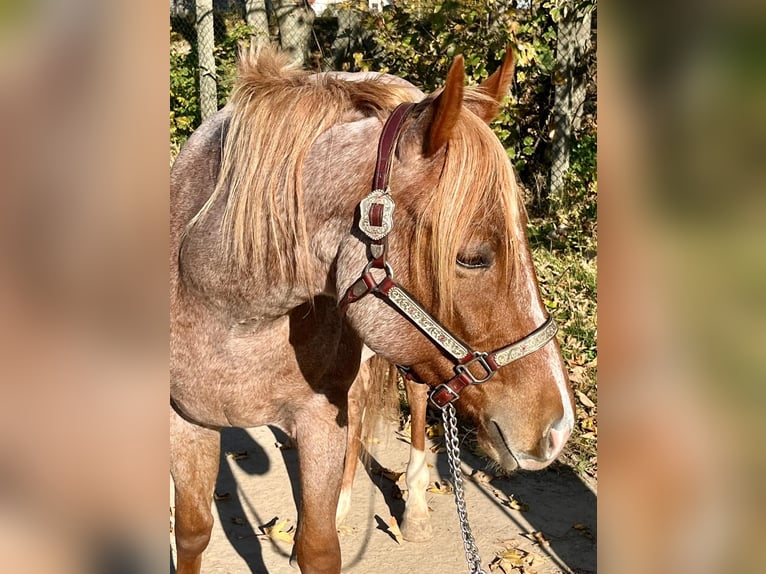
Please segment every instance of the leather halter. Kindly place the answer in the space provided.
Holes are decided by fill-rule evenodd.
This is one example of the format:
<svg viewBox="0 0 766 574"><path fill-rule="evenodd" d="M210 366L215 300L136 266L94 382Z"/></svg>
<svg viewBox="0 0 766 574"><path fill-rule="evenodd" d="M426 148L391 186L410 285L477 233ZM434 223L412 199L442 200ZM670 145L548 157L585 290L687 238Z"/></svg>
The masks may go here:
<svg viewBox="0 0 766 574"><path fill-rule="evenodd" d="M454 335L430 314L402 287L394 279L392 266L387 262L388 236L394 225L393 212L395 205L388 186L388 181L394 152L404 121L415 104L405 102L396 108L386 122L379 140L377 161L374 174L372 192L360 202L359 228L370 240L369 260L361 275L347 290L339 305L341 311L371 292L386 301L400 314L413 324L450 358L454 364L455 377L431 390L429 397L431 403L441 409L458 399L462 391L469 386L486 382L502 367L535 352L555 337L558 327L551 315L541 326L519 341L488 353L474 350ZM417 382L409 367L396 365L404 377ZM379 281L372 274L373 268L385 271L385 277Z"/></svg>

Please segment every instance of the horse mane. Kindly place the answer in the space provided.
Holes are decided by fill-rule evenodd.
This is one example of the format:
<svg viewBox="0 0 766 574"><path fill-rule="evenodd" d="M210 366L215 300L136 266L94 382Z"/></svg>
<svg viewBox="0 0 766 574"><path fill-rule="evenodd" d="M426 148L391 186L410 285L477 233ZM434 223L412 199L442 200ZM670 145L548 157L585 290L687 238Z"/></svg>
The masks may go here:
<svg viewBox="0 0 766 574"><path fill-rule="evenodd" d="M327 74L317 76L292 66L287 55L263 47L241 52L238 64L238 74L229 100L232 110L223 146L219 176L213 193L187 229L201 219L219 198L227 198L222 222L225 253L234 268L245 273L264 268L276 277L300 284L308 283L310 263L302 180L303 163L314 141L351 112L365 116L383 118L398 104L410 99L411 93L405 87L372 78L361 81L344 81Z"/></svg>
<svg viewBox="0 0 766 574"><path fill-rule="evenodd" d="M376 78L347 81L329 74L313 75L290 64L288 56L262 46L240 53L237 78L228 103L232 109L223 145L219 175L212 195L186 228L187 233L220 200L226 202L222 222L224 252L233 269L246 274L265 269L275 278L308 287L310 263L302 180L303 163L314 141L338 122L345 121L349 113L384 120L399 103L412 100L412 88ZM521 210L515 178L507 155L488 125L471 111L471 107L494 104L493 100L478 90L467 87L461 112L445 151L446 156L437 187L428 196L415 231L414 256L428 265L428 273L417 273L416 282L431 276L433 283L423 286L434 294L438 316L449 317L453 314L454 263L459 249L478 227L489 224L500 209L504 225L499 263L507 268L513 249L513 227ZM439 93L418 104L421 109Z"/></svg>
<svg viewBox="0 0 766 574"><path fill-rule="evenodd" d="M508 277L516 260L517 252L514 241L514 227L523 209L515 176L507 154L489 126L470 110L475 106L493 105L495 101L475 88L465 88L463 108L446 146L443 166L436 189L429 196L422 210L423 216L415 231L414 252L417 261L426 262L428 272L416 274L422 288L430 289L434 295L435 310L438 316L448 319L453 316L454 266L460 247L470 241L475 232L490 225L497 226L499 210L501 228L496 230L500 240L497 264L501 266L501 277ZM429 276L433 284L427 285L422 282ZM437 93L425 100L422 105L438 95Z"/></svg>

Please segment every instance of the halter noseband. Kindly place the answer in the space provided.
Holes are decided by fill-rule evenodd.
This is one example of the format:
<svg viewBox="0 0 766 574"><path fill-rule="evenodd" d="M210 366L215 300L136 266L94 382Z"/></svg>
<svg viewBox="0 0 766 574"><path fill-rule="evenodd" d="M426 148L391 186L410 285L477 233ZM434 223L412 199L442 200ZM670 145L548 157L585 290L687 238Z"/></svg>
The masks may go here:
<svg viewBox="0 0 766 574"><path fill-rule="evenodd" d="M339 305L342 310L371 292L386 301L401 315L413 324L453 360L455 377L431 390L429 397L431 403L441 409L458 399L466 387L488 381L499 369L540 349L557 335L558 326L551 315L541 326L519 341L488 353L476 351L455 336L431 315L402 287L394 279L392 266L387 262L388 236L394 226L393 215L395 204L391 196L388 182L394 151L404 121L415 104L403 103L396 108L386 122L379 140L372 192L360 202L359 228L370 240L370 254L368 262L359 278L349 287ZM408 366L396 365L401 373L410 380L417 381ZM384 278L379 281L372 275L372 269L379 269L385 272Z"/></svg>

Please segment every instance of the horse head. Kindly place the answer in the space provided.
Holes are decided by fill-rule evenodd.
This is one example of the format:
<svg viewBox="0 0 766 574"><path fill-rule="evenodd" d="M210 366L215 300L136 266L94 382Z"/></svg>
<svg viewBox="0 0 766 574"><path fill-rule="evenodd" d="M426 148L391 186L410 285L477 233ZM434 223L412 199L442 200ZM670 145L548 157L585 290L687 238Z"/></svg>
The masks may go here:
<svg viewBox="0 0 766 574"><path fill-rule="evenodd" d="M459 359L461 352L445 353L444 344L434 343L442 334L426 336L420 331L439 330L402 315L400 305L381 297L366 297L345 308L349 320L369 348L393 363L405 366L411 376L435 389L456 377L456 362L464 362L470 384L452 399L459 413L476 424L480 447L503 468L543 469L558 456L574 424L572 394L562 356L542 302L526 235L526 218L508 156L488 124L494 117L514 75L511 50L500 68L477 88L465 88L463 57L456 57L443 88L411 107L399 127L397 144L392 145L389 187L395 206L394 226L385 240L385 266L376 271L367 268L376 285L371 291L388 293L395 273L396 285L405 287L410 301L415 301L455 340L470 348L485 351L505 349L544 327L548 335L535 350L497 369L492 352L479 361ZM359 245L354 257L338 258L338 293L352 292L359 269ZM372 245L357 233L348 241L366 245L369 261L380 260L381 246Z"/></svg>

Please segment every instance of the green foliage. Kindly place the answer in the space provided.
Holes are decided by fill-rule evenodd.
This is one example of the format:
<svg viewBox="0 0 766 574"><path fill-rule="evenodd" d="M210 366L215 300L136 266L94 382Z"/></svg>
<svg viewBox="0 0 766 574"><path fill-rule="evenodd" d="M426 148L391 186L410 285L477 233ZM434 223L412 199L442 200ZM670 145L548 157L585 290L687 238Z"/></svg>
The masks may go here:
<svg viewBox="0 0 766 574"><path fill-rule="evenodd" d="M171 149L177 152L186 140L201 122L199 99L198 58L196 46L190 47L187 42L171 31L170 66L170 127ZM219 108L225 105L231 90L236 73L237 52L250 39L251 28L242 22L233 19L223 22L222 33L216 39L214 54L216 62L217 84L217 96Z"/></svg>
<svg viewBox="0 0 766 574"><path fill-rule="evenodd" d="M170 136L172 149L177 151L189 136L200 123L200 115L198 91L197 58L196 51L190 50L182 51L183 41L177 39L171 43L170 58ZM170 41L174 40L172 33Z"/></svg>
<svg viewBox="0 0 766 574"><path fill-rule="evenodd" d="M457 0L422 0L418 2L398 3L379 14L360 9L359 25L372 32L370 42L361 46L341 67L352 71L372 69L404 77L428 93L440 87L455 56L460 53L465 57L467 83L477 85L501 64L507 44L512 44L515 53L516 71L512 94L504 103L492 127L505 148L527 192L528 208L540 215L562 207L549 205L546 191L551 137L551 110L556 59L557 20L562 17L568 4L555 0L549 0L522 10L511 0L476 0L469 3ZM584 198L591 183L595 181L595 172L581 171L570 178L571 186L586 186L575 194ZM581 7L593 6L593 0L580 0ZM595 146L595 128L590 133Z"/></svg>

